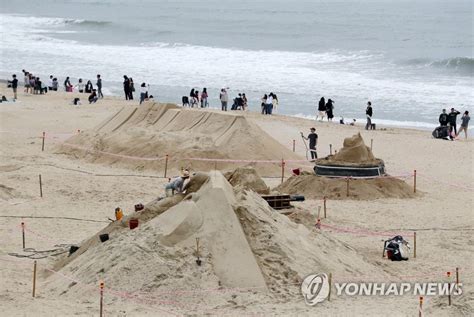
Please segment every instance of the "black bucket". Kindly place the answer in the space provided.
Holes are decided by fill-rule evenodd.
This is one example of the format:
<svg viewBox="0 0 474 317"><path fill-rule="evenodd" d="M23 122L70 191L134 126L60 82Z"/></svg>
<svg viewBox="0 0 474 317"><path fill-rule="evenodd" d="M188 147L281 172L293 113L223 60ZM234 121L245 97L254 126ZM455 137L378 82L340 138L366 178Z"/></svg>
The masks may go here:
<svg viewBox="0 0 474 317"><path fill-rule="evenodd" d="M99 237L101 242L105 242L105 241L109 240L109 234L103 234L99 235Z"/></svg>
<svg viewBox="0 0 474 317"><path fill-rule="evenodd" d="M79 246L72 245L70 248L69 252L69 256L70 256L80 248Z"/></svg>

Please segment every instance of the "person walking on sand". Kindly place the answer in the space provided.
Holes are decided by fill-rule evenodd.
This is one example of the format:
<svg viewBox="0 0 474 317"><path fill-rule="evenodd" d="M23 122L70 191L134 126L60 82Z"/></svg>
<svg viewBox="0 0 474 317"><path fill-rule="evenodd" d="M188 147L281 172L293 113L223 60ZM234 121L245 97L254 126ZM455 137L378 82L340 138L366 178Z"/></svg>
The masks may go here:
<svg viewBox="0 0 474 317"><path fill-rule="evenodd" d="M320 120L320 121L324 121L323 120L326 114L326 107L325 98L323 97L322 96L318 104L318 113L316 117L316 119L317 121L319 116Z"/></svg>
<svg viewBox="0 0 474 317"><path fill-rule="evenodd" d="M318 136L315 132L316 131L314 127L310 129L310 133L306 138L302 132L301 131L301 135L305 140L309 140L309 150L311 153L311 160L313 160L317 159L317 155L316 148Z"/></svg>
<svg viewBox="0 0 474 317"><path fill-rule="evenodd" d="M15 100L17 100L17 93L18 83L18 79L16 78L16 74L13 74L12 76L12 80L7 82L10 84L11 84L11 89L12 87L14 97L12 98Z"/></svg>
<svg viewBox="0 0 474 317"><path fill-rule="evenodd" d="M470 120L469 111L465 111L462 117L461 118L461 125L459 130L457 134L456 135L457 138L461 132L464 131L465 135L465 139L469 138L468 137L468 125Z"/></svg>
<svg viewBox="0 0 474 317"><path fill-rule="evenodd" d="M370 101L368 101L366 111L367 122L365 128L367 131L370 128L372 128L372 121L371 121L373 113L372 106Z"/></svg>
<svg viewBox="0 0 474 317"><path fill-rule="evenodd" d="M448 116L449 128L450 135L453 131L454 128L454 134L457 135L457 115L458 115L461 113L453 108L451 108L451 111Z"/></svg>
<svg viewBox="0 0 474 317"><path fill-rule="evenodd" d="M102 81L101 76L99 73L97 76L97 80L96 84L97 88L97 92L98 98L102 98L104 97L102 91Z"/></svg>
<svg viewBox="0 0 474 317"><path fill-rule="evenodd" d="M147 97L148 93L148 89L146 85L147 84L143 82L140 87L140 104L142 104L145 100Z"/></svg>
<svg viewBox="0 0 474 317"><path fill-rule="evenodd" d="M219 98L221 102L221 110L223 111L227 111L228 97L228 95L226 89L222 88L220 94Z"/></svg>
<svg viewBox="0 0 474 317"><path fill-rule="evenodd" d="M332 121L333 117L334 117L333 112L334 106L333 103L335 102L330 99L329 98L326 104L326 113L328 120L328 121Z"/></svg>
<svg viewBox="0 0 474 317"><path fill-rule="evenodd" d="M440 114L439 119L440 126L447 126L448 124L448 114L446 113L446 109L442 109L442 113Z"/></svg>

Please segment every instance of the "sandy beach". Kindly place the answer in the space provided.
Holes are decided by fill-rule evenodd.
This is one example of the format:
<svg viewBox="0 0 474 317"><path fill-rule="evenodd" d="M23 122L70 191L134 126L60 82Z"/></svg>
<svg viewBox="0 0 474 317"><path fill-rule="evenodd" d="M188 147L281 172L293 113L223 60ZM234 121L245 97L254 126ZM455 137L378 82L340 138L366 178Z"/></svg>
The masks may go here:
<svg viewBox="0 0 474 317"><path fill-rule="evenodd" d="M450 307L446 296L427 296L422 309L426 316L467 316L472 314L474 302L473 235L474 226L473 207L474 174L473 167L473 139L460 139L453 142L433 139L429 131L378 126L376 131L366 131L362 125L350 126L279 115L263 116L254 112L241 113L247 125L239 126L240 142L226 135L214 152L199 152L200 158L235 157L241 154L249 160L289 160L284 177L290 177L290 169L300 167L309 172L311 163L305 161L306 151L299 132L309 133L309 128L315 127L318 135L318 154L321 158L342 147L344 139L360 132L367 145L373 140L373 155L384 160L387 172L413 186L413 174L416 169L417 194L412 198L332 199L327 201L328 214L320 231L313 226L321 199L310 199L294 203L293 218L266 213L268 207L250 202L261 200L253 193L222 191L248 210L255 209L247 223L242 213L236 213L243 227L222 223L246 235L251 252L264 254L245 266L261 268L264 287L250 286L230 287L222 286L212 271L218 267L196 267L188 242L173 248L154 243L152 232L164 230L159 221L151 221L133 231L124 231L123 240L112 240L109 248L96 247L85 252L79 260L57 270L55 264L64 254L37 259L38 273L36 297L32 298L32 281L33 259L21 256L30 253L22 249L22 221L26 229L26 247L40 251L81 244L107 226L118 205L129 215L137 203L147 204L162 194L168 179L163 177L163 167L119 157L107 160L64 150L64 142L74 142L90 149L98 145L85 143L99 134L92 130L121 110L138 107L138 102L109 97L90 105L85 103L77 107L69 104L76 94L59 92L42 95L24 94L21 86L18 102L0 103L1 162L0 167L0 264L0 303L2 316L90 316L99 314L99 280L105 281L104 311L106 316L198 316L202 315L223 316L312 316L319 314L326 316L382 315L417 316L419 299L415 296L332 296L331 300L312 306L306 305L299 289L301 280L310 273L332 272L333 281L396 282L437 282L446 280L446 273L458 271L464 294L454 297ZM146 146L160 141L153 138L156 134L174 149L200 149L208 139L192 139L193 130L190 122L188 138L173 140L171 131L136 131L126 142L130 148L117 149L121 154L148 157L166 155ZM381 256L385 232L406 234L411 245L413 232L417 233L417 255L404 262L392 262ZM256 164L256 170L271 189L281 183L278 164L266 166ZM195 173L202 169L228 171L249 164L245 162L208 163L201 162L188 165ZM171 156L167 177L178 175L183 163L176 163ZM273 243L281 249L264 267L259 259L271 253ZM207 112L217 116L236 116L215 110L187 109L189 113ZM261 232L250 225L252 217L266 223ZM250 238L249 232L258 237L263 232L274 235L274 239L263 240ZM116 141L112 135L102 137L108 150ZM291 260L287 270L279 270L277 261ZM212 258L213 246L204 244L203 252ZM196 199L196 206L205 206L204 193ZM10 98L11 91L1 87L0 94ZM265 138L258 139L258 130L255 126L265 133ZM205 118L217 126L220 119ZM227 249L225 242L215 241L216 245ZM167 275L167 282L161 283L160 274ZM42 132L47 136L42 152ZM206 231L210 236L216 228L210 226ZM40 197L39 174L42 180L42 198ZM243 275L252 276L252 272L246 272L243 265ZM267 133L273 140L264 142ZM309 263L320 263L318 268ZM312 262L305 262L306 255Z"/></svg>

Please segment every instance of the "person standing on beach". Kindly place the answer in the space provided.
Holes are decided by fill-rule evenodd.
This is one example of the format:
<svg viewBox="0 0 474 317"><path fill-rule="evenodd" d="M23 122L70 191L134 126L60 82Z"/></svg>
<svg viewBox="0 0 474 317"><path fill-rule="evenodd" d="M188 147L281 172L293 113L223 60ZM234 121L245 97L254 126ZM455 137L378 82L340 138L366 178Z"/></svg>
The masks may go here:
<svg viewBox="0 0 474 317"><path fill-rule="evenodd" d="M267 111L266 109L266 114L268 115L272 115L273 101L273 93L270 93L267 98L266 101L266 106L265 104Z"/></svg>
<svg viewBox="0 0 474 317"><path fill-rule="evenodd" d="M201 108L205 108L209 106L208 101L208 97L207 88L203 88L203 90L201 94Z"/></svg>
<svg viewBox="0 0 474 317"><path fill-rule="evenodd" d="M457 115L458 115L461 113L453 108L451 108L451 111L448 116L449 125L449 129L450 135L453 131L454 128L454 133L456 136L457 132Z"/></svg>
<svg viewBox="0 0 474 317"><path fill-rule="evenodd" d="M448 124L448 114L446 113L446 109L442 109L442 113L440 114L439 119L440 126L447 126Z"/></svg>
<svg viewBox="0 0 474 317"><path fill-rule="evenodd" d="M227 111L228 95L226 89L222 88L220 94L219 98L221 102L221 110L223 111Z"/></svg>
<svg viewBox="0 0 474 317"><path fill-rule="evenodd" d="M272 113L273 111L277 112L279 103L277 95L272 92L271 94L273 99L272 100Z"/></svg>
<svg viewBox="0 0 474 317"><path fill-rule="evenodd" d="M372 102L368 101L366 111L367 122L365 128L367 130L372 127L372 123L371 121L373 113L371 103Z"/></svg>
<svg viewBox="0 0 474 317"><path fill-rule="evenodd" d="M54 79L53 75L50 75L48 85L48 90L51 91L53 90L53 77Z"/></svg>
<svg viewBox="0 0 474 317"><path fill-rule="evenodd" d="M332 121L333 117L334 117L333 112L334 107L333 104L335 102L330 99L329 98L326 104L326 113L328 120L328 121Z"/></svg>
<svg viewBox="0 0 474 317"><path fill-rule="evenodd" d="M310 134L306 137L304 136L302 132L301 131L301 135L305 140L309 140L309 150L311 153L311 160L313 160L317 159L317 155L316 148L318 136L315 132L315 128L314 127L310 129Z"/></svg>
<svg viewBox="0 0 474 317"><path fill-rule="evenodd" d="M145 100L147 97L148 93L148 89L146 85L147 84L143 82L140 87L140 104L142 104Z"/></svg>
<svg viewBox="0 0 474 317"><path fill-rule="evenodd" d="M133 83L133 78L130 77L129 80L130 84L129 91L129 100L133 100L133 93L135 92L134 81Z"/></svg>
<svg viewBox="0 0 474 317"><path fill-rule="evenodd" d="M125 75L124 74L123 79L124 77L123 86L125 97L126 100L129 100L130 88L130 82L127 76Z"/></svg>
<svg viewBox="0 0 474 317"><path fill-rule="evenodd" d="M457 134L456 133L456 138L463 130L465 134L465 139L467 139L468 126L470 119L469 112L467 111L466 110L461 118L461 126Z"/></svg>
<svg viewBox="0 0 474 317"><path fill-rule="evenodd" d="M325 98L323 97L322 96L318 104L318 116L317 114L316 119L317 121L319 116L320 120L320 121L324 121L323 120L326 114L326 107Z"/></svg>
<svg viewBox="0 0 474 317"><path fill-rule="evenodd" d="M64 82L64 87L66 92L72 92L72 84L70 82L70 78L68 77L67 76Z"/></svg>
<svg viewBox="0 0 474 317"><path fill-rule="evenodd" d="M28 93L30 86L29 79L30 81L29 74L29 73L25 71L24 74L24 92L27 93Z"/></svg>
<svg viewBox="0 0 474 317"><path fill-rule="evenodd" d="M248 108L248 100L245 93L242 94L243 105L243 109L245 112Z"/></svg>
<svg viewBox="0 0 474 317"><path fill-rule="evenodd" d="M12 80L7 82L10 84L11 84L11 89L12 87L14 97L13 98L15 101L17 98L17 93L18 83L18 79L16 78L16 74L13 74L12 76Z"/></svg>
<svg viewBox="0 0 474 317"><path fill-rule="evenodd" d="M97 82L96 84L97 88L97 92L98 98L102 98L104 97L102 91L102 81L101 76L99 73L97 76Z"/></svg>

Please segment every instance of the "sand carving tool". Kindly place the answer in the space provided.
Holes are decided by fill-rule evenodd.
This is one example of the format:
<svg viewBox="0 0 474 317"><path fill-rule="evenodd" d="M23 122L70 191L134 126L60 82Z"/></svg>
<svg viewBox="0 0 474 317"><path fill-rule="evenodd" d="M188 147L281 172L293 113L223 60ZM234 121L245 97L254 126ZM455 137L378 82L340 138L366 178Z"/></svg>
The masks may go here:
<svg viewBox="0 0 474 317"><path fill-rule="evenodd" d="M199 243L200 239L198 238L196 238L196 257L197 255L196 264L199 266L201 266L202 262L200 258L199 247Z"/></svg>

